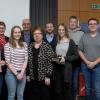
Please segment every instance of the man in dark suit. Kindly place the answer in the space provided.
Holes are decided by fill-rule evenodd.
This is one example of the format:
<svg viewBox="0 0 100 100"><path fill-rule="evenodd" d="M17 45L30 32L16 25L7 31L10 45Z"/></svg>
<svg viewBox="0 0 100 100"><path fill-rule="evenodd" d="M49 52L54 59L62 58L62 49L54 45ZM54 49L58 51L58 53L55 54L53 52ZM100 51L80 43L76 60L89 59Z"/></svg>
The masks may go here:
<svg viewBox="0 0 100 100"><path fill-rule="evenodd" d="M30 19L23 19L22 25L23 29L22 33L23 41L27 43L28 47L31 43L32 41L33 43L33 37L31 33L31 24Z"/></svg>
<svg viewBox="0 0 100 100"><path fill-rule="evenodd" d="M31 24L30 19L23 19L22 24L23 29L22 32L23 41L27 43L28 47L33 41L33 37L31 33ZM30 94L31 96L31 82L28 82L27 80L24 93L24 100L30 100L31 99ZM28 75L28 73L25 74ZM27 67L28 67L28 66L27 65Z"/></svg>

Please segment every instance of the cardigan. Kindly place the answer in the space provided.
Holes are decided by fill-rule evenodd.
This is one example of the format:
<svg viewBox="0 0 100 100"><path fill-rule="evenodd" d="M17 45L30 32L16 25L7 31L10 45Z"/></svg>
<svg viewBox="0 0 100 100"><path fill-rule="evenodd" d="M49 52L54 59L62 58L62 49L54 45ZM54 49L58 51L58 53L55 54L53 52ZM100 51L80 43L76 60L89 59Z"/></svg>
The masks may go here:
<svg viewBox="0 0 100 100"><path fill-rule="evenodd" d="M74 41L71 39L70 38L69 47L67 53L65 57L65 61L73 63L79 58L78 50L76 45Z"/></svg>
<svg viewBox="0 0 100 100"><path fill-rule="evenodd" d="M53 54L54 54L52 49L50 45L43 41L40 47L40 49L38 57L38 81L42 81L46 78L44 77L51 77L53 68L52 62L51 58L52 60ZM32 52L32 48L34 44L34 42L29 46L29 50L28 48L29 52L29 54L28 65L27 72L29 75L32 81L33 79L34 81L34 75L33 70L35 66L33 64L33 60L32 62L33 58L35 52Z"/></svg>
<svg viewBox="0 0 100 100"><path fill-rule="evenodd" d="M64 81L69 82L71 82L72 78L72 66L73 64L77 64L77 60L79 59L79 56L77 47L75 43L71 38L69 42L69 47L67 53L65 57L65 61L64 72Z"/></svg>

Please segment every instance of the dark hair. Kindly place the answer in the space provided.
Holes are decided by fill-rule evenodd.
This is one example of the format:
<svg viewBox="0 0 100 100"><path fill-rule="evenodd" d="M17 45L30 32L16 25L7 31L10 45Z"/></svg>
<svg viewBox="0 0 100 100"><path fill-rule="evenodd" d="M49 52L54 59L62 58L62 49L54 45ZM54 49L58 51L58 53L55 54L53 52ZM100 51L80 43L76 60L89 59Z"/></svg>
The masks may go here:
<svg viewBox="0 0 100 100"><path fill-rule="evenodd" d="M4 27L6 30L6 26L4 22L2 21L0 21L0 25L4 26Z"/></svg>
<svg viewBox="0 0 100 100"><path fill-rule="evenodd" d="M45 34L44 33L44 31L41 27L37 26L35 27L33 27L32 30L32 35L34 35L34 32L37 30L41 31L41 35Z"/></svg>
<svg viewBox="0 0 100 100"><path fill-rule="evenodd" d="M49 21L49 22L46 23L46 26L48 24L52 24L53 26L53 23Z"/></svg>
<svg viewBox="0 0 100 100"><path fill-rule="evenodd" d="M15 28L16 28L20 29L21 32L21 28L22 27L15 25L17 26L13 26L11 30L11 34L9 42L12 47L15 48L16 48L16 42L15 44L13 33ZM22 47L24 46L22 36L22 34L18 42L19 46Z"/></svg>
<svg viewBox="0 0 100 100"><path fill-rule="evenodd" d="M58 25L58 29L60 25L61 26L64 27L65 31L65 35L68 39L69 37L68 30L65 24L63 23L62 23ZM58 36L58 41L61 39L59 35Z"/></svg>
<svg viewBox="0 0 100 100"><path fill-rule="evenodd" d="M97 23L98 24L99 24L99 20L96 18L92 18L88 19L88 24L89 26L89 22L92 20L96 21Z"/></svg>
<svg viewBox="0 0 100 100"><path fill-rule="evenodd" d="M69 18L69 22L71 19L76 19L78 22L78 18L75 16L70 16Z"/></svg>

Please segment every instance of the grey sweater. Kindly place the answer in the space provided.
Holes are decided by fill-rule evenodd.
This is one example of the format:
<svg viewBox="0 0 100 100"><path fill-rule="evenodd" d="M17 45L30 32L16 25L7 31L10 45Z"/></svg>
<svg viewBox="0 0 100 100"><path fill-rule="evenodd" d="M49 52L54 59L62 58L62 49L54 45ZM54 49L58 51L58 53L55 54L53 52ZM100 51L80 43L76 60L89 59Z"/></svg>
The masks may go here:
<svg viewBox="0 0 100 100"><path fill-rule="evenodd" d="M74 30L70 30L69 28L68 32L71 39L74 40L75 44L78 45L81 38L84 33L84 32L79 29L81 28L77 28Z"/></svg>

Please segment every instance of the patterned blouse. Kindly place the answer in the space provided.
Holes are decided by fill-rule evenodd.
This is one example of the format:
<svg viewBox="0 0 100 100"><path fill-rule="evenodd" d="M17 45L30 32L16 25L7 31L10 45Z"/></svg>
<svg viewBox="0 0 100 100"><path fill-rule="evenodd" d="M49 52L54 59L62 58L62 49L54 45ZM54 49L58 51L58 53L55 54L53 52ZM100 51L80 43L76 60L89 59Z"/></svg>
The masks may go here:
<svg viewBox="0 0 100 100"><path fill-rule="evenodd" d="M52 66L51 58L53 57L53 53L54 54L52 49L50 45L49 45L45 42L43 41L40 47L40 49L38 57L38 79L39 81L43 81L45 78L46 77L50 77L52 74L53 64ZM28 66L29 66L27 71L30 71L28 72L31 78L31 80L34 80L34 71L33 71L35 66L34 65L32 60L35 52L31 52L34 50L32 50L34 43L32 43L29 48L29 55Z"/></svg>

